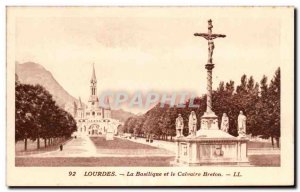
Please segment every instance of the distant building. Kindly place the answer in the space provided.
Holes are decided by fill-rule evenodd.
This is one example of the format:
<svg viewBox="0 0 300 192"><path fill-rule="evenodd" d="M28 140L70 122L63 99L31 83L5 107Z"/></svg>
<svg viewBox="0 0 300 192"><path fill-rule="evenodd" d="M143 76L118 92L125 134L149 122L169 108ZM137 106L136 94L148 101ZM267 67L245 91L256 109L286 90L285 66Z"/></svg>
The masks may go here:
<svg viewBox="0 0 300 192"><path fill-rule="evenodd" d="M78 104L74 103L74 116L77 123L77 135L98 136L105 135L108 129L112 130L116 135L118 126L122 124L117 120L111 118L111 109L109 104L109 100L110 99L106 98L106 103L108 107L100 106L99 101L97 94L97 83L95 71L94 65L91 79L90 84L90 95L87 106L81 102L80 96Z"/></svg>

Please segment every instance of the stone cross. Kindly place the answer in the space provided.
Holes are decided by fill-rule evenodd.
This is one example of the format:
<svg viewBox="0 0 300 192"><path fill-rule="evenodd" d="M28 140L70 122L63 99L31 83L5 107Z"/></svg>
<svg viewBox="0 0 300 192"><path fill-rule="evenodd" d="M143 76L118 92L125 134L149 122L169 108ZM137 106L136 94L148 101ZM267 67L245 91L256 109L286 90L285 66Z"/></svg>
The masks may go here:
<svg viewBox="0 0 300 192"><path fill-rule="evenodd" d="M208 63L206 64L207 74L207 107L206 112L208 113L212 113L212 70L214 67L213 60L212 55L213 57L214 44L213 40L217 38L223 38L227 36L223 34L213 34L212 31L213 26L212 23L212 19L208 20L208 33L195 33L194 36L199 36L205 38L208 42Z"/></svg>
<svg viewBox="0 0 300 192"><path fill-rule="evenodd" d="M212 20L210 20L212 19L208 20L208 33L195 33L194 36L199 36L205 38L208 42L208 64L213 64L213 59L212 59L214 47L214 43L213 40L217 38L223 38L227 36L223 34L213 34L212 31L213 26L212 24Z"/></svg>

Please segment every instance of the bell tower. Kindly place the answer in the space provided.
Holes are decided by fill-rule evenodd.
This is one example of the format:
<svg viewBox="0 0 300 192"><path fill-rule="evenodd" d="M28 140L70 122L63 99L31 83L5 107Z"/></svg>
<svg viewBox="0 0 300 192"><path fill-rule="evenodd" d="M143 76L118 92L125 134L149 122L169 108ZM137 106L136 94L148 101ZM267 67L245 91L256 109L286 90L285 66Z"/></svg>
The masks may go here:
<svg viewBox="0 0 300 192"><path fill-rule="evenodd" d="M97 81L95 72L94 63L93 65L93 69L92 76L90 82L90 93L89 104L90 102L92 106L96 106L96 105L98 101L97 92Z"/></svg>

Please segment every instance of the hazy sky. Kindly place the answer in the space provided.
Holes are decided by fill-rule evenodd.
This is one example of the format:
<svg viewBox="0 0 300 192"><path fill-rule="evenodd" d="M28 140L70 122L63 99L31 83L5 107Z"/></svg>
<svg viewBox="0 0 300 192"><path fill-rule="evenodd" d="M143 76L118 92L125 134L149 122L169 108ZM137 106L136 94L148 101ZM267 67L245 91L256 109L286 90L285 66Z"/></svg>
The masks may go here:
<svg viewBox="0 0 300 192"><path fill-rule="evenodd" d="M205 93L206 87L206 71L204 67L207 60L207 42L202 38L192 36L196 32L207 32L207 20L211 18L213 22L213 32L226 34L227 38L215 40L214 60L215 66L213 73L214 90L221 80L226 81L233 80L238 84L242 74L253 75L258 82L264 74L271 78L283 59L281 55L281 25L283 21L276 9L266 9L258 8L254 9L240 8L222 9L200 8L171 8L167 9L159 8L72 8L66 9L53 8L40 10L27 8L16 20L16 37L15 41L16 61L20 63L31 61L42 65L53 74L54 78L74 97L80 97L86 102L89 95L89 83L92 72L92 66L94 62L98 83L98 94L106 90L120 90L132 92L137 90L148 91L146 90L173 91L187 90L199 94Z"/></svg>

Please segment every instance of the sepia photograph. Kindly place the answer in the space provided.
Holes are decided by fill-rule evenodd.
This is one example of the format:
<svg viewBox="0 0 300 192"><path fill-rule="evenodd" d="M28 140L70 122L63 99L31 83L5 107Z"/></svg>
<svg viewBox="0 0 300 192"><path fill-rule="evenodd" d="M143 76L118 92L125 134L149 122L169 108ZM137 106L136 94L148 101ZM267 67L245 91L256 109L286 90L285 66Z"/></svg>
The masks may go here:
<svg viewBox="0 0 300 192"><path fill-rule="evenodd" d="M10 6L6 8L7 14L7 63L6 67L7 89L7 185L12 186L259 186L294 185L294 7L288 7L83 7L24 7Z"/></svg>

